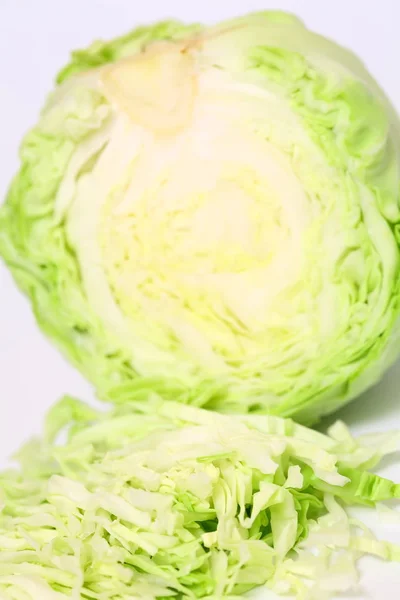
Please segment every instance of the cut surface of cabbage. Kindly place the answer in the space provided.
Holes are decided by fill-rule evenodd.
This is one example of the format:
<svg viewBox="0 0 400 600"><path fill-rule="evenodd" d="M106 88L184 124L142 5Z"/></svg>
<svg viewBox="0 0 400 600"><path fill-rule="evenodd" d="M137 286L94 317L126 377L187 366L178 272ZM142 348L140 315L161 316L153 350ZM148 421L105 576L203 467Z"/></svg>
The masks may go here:
<svg viewBox="0 0 400 600"><path fill-rule="evenodd" d="M0 215L0 250L22 289L30 295L40 325L95 384L100 397L120 402L127 398L146 396L149 384L170 398L227 412L263 412L295 417L304 422L314 422L377 381L396 356L400 345L399 297L400 181L400 125L394 110L362 64L349 52L310 31L293 16L267 11L206 28L169 22L135 30L127 36L74 53L72 62L62 73L36 127L26 137L21 148L22 165Z"/></svg>

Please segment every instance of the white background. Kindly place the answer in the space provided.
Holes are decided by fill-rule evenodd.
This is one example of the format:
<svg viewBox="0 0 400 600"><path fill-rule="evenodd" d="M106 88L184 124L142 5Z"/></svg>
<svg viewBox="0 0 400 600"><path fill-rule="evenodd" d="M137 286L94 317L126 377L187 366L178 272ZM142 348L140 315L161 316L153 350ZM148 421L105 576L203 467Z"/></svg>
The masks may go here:
<svg viewBox="0 0 400 600"><path fill-rule="evenodd" d="M270 8L287 9L300 15L309 27L350 47L360 55L400 110L400 3L396 0L277 0L273 2L250 0L65 0L0 0L0 198L4 196L10 180L18 165L17 150L22 135L35 121L45 95L50 88L54 75L67 60L71 49L87 46L94 38L116 36L141 23L150 22L171 16L188 21L211 22L255 10ZM45 410L66 391L88 400L93 397L90 387L83 379L42 336L36 327L27 302L16 289L6 269L0 264L0 456L0 467L6 465L6 458L24 439L39 431ZM367 431L400 428L400 363L388 373L382 383L341 412L339 416L349 424L355 433ZM398 600L400 596L400 566L383 564L369 559L362 564L364 589L357 598L378 600ZM392 525L392 532L373 517L363 515L381 536L400 542L400 528ZM400 481L400 457L398 461L387 461L382 471L384 475Z"/></svg>

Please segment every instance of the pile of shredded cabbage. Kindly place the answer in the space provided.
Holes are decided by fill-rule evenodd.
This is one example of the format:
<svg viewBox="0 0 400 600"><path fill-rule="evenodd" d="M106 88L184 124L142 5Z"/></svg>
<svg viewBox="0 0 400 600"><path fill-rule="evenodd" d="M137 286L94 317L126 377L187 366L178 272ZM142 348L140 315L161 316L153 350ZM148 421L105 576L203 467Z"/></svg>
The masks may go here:
<svg viewBox="0 0 400 600"><path fill-rule="evenodd" d="M360 504L373 506L382 501L400 497L400 486L369 472L383 456L399 449L399 433L370 435L354 440L342 422L334 425L326 436L281 418L266 416L226 416L183 405L156 400L117 407L109 414L101 413L67 396L49 412L44 437L25 446L18 456L20 467L0 475L0 600L55 600L70 599L123 600L167 598L234 598L263 583L276 592L323 600L355 586L358 580L355 562L365 552L390 560L400 561L400 547L375 539L364 526L347 515L345 505Z"/></svg>

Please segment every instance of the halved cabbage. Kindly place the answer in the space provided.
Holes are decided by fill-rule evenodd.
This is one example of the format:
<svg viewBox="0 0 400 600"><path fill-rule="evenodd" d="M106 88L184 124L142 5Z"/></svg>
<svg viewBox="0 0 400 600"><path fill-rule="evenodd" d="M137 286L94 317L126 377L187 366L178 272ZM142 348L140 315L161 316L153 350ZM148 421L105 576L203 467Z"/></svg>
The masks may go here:
<svg viewBox="0 0 400 600"><path fill-rule="evenodd" d="M146 397L148 386L173 399L224 411L255 411L292 416L312 423L376 382L400 349L399 204L400 158L400 126L395 112L362 64L349 52L307 30L295 16L265 11L207 28L169 22L141 28L124 37L74 53L72 62L62 73L36 127L25 138L21 151L22 164L0 216L0 250L22 289L30 296L40 325L95 384L100 397L119 402L131 397Z"/></svg>
<svg viewBox="0 0 400 600"><path fill-rule="evenodd" d="M29 443L19 454L20 469L0 474L0 599L5 600L56 600L84 598L88 600L147 600L173 598L233 599L262 583L277 592L294 593L298 599L325 600L342 591L354 589L358 579L355 561L364 553L400 562L400 547L377 539L358 521L349 517L344 506L358 504L371 505L400 496L400 486L366 470L376 465L383 454L399 450L400 433L369 435L354 440L342 423L337 423L326 436L275 416L227 416L150 397L147 403L126 404L107 414L98 412L74 399L65 398L49 412L45 438Z"/></svg>

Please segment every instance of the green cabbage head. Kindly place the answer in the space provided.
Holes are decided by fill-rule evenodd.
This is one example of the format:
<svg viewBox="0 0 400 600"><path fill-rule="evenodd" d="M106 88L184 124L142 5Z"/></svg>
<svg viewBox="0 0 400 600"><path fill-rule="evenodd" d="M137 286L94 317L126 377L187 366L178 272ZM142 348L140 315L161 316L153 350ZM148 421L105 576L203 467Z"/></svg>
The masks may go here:
<svg viewBox="0 0 400 600"><path fill-rule="evenodd" d="M29 295L40 325L95 385L100 397L118 402L146 397L150 388L168 398L225 411L255 411L294 416L310 423L341 405L378 380L400 349L399 204L400 158L400 122L383 93L354 54L307 30L297 18L280 12L262 12L206 28L167 22L141 28L109 43L96 42L86 50L76 52L61 74L35 128L26 137L21 148L21 169L13 183L0 218L0 250L21 288Z"/></svg>

